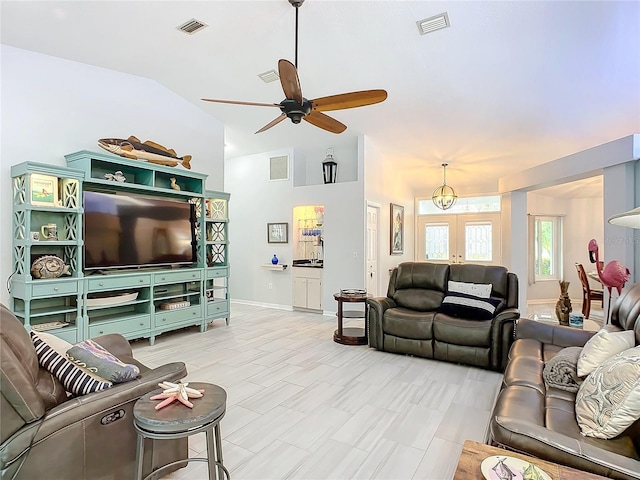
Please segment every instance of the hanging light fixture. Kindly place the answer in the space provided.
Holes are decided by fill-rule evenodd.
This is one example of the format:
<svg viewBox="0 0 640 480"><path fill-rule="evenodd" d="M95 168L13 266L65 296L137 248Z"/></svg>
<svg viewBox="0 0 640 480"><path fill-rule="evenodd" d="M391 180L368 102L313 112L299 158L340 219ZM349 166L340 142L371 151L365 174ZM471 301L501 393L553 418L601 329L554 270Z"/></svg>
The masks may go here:
<svg viewBox="0 0 640 480"><path fill-rule="evenodd" d="M328 148L326 154L326 159L322 162L324 182L325 184L336 183L337 169L337 164L334 160L333 156L334 150L333 148Z"/></svg>
<svg viewBox="0 0 640 480"><path fill-rule="evenodd" d="M608 221L612 225L627 227L631 228L640 229L640 207L631 210L623 213L612 216Z"/></svg>
<svg viewBox="0 0 640 480"><path fill-rule="evenodd" d="M457 197L455 190L451 187L446 184L446 167L448 166L447 162L442 164L443 170L443 184L439 187L434 190L432 197L433 202L435 206L443 210L447 210L455 204Z"/></svg>

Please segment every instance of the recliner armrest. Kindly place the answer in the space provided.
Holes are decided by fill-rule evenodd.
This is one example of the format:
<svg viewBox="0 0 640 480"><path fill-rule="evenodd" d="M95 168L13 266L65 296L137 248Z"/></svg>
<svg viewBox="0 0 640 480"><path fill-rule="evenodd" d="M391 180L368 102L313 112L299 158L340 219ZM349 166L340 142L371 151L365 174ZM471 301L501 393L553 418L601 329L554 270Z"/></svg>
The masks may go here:
<svg viewBox="0 0 640 480"><path fill-rule="evenodd" d="M492 324L492 341L491 364L492 368L498 371L504 371L508 361L508 352L514 340L514 333L516 321L520 318L520 311L516 308L506 308L495 315Z"/></svg>
<svg viewBox="0 0 640 480"><path fill-rule="evenodd" d="M119 406L159 388L158 383L165 381L175 382L187 375L187 370L184 362L173 362L141 373L136 379L115 385L107 389L71 399L57 406L46 412L43 423L36 437L36 441L72 423L81 422L86 418L100 412L107 412L115 409Z"/></svg>
<svg viewBox="0 0 640 480"><path fill-rule="evenodd" d="M581 469L588 469L588 464L592 463L600 467L591 470L599 470L597 474L610 476L614 472L619 472L628 477L640 479L640 461L592 445L586 442L546 428L524 419L496 416L492 421L491 430L492 440L506 447L519 451L523 451L546 460L567 465ZM562 458L562 454L576 458L573 462L566 457Z"/></svg>
<svg viewBox="0 0 640 480"><path fill-rule="evenodd" d="M554 325L525 318L522 318L517 322L516 333L516 339L525 338L534 339L546 344L556 345L561 347L578 346L582 347L595 333L571 327L558 325Z"/></svg>
<svg viewBox="0 0 640 480"><path fill-rule="evenodd" d="M383 345L383 340L382 319L386 310L397 306L394 300L388 297L367 298L368 312L368 338L369 346L379 349L382 349Z"/></svg>

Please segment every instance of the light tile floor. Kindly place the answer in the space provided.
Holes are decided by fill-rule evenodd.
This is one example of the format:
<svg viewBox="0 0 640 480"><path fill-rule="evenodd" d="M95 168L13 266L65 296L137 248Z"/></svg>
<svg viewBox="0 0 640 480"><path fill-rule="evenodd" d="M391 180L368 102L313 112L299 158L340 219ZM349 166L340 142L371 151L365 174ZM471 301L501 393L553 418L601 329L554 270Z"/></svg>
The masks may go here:
<svg viewBox="0 0 640 480"><path fill-rule="evenodd" d="M335 317L299 312L291 312L232 303L231 325L225 326L223 320L216 320L204 334L192 328L158 336L155 347L142 340L133 343L135 356L151 367L174 361L185 361L189 372L187 380L216 383L226 389L228 396L226 416L222 420L224 462L234 480L255 479L404 479L449 480L452 476L465 439L484 441L489 417L502 377L500 373L426 359L376 351L365 346L344 346L331 341L336 325ZM207 478L207 468L204 462L194 462L163 478L197 480ZM205 444L204 433L190 437L190 455L204 456ZM359 320L348 320L355 326Z"/></svg>

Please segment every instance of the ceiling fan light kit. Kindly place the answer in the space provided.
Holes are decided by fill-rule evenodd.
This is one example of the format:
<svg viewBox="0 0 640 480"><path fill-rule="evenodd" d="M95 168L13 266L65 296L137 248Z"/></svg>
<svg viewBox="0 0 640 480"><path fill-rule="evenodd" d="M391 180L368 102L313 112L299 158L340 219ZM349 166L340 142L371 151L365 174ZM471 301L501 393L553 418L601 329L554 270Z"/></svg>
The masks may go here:
<svg viewBox="0 0 640 480"><path fill-rule="evenodd" d="M321 112L346 109L370 105L382 102L387 98L387 92L383 90L368 90L335 95L309 100L302 95L302 91L297 70L298 34L298 8L303 4L304 0L287 0L296 9L295 30L295 65L285 59L280 59L278 63L278 73L283 91L286 98L279 103L264 103L211 99L201 99L208 102L255 106L278 107L282 114L260 129L256 133L264 132L289 117L293 124L298 124L303 120L315 126L332 133L339 134L346 130L346 125Z"/></svg>
<svg viewBox="0 0 640 480"><path fill-rule="evenodd" d="M446 184L446 167L448 166L447 162L442 164L443 170L443 184L434 190L432 197L433 202L436 206L442 210L446 210L452 207L455 203L458 197L454 189Z"/></svg>

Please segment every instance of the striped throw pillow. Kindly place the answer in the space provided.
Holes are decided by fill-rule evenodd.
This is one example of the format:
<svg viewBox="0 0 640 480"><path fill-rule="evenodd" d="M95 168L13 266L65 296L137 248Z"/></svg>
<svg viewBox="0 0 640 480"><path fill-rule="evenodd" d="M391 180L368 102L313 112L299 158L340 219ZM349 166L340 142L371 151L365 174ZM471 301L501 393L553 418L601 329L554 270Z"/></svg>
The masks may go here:
<svg viewBox="0 0 640 480"><path fill-rule="evenodd" d="M32 341L35 347L38 359L40 365L51 373L61 381L66 391L78 396L102 390L111 387L111 383L99 378L84 370L56 352L32 331L30 333Z"/></svg>
<svg viewBox="0 0 640 480"><path fill-rule="evenodd" d="M438 311L451 316L472 320L488 320L493 319L502 302L499 298L481 298L470 295L458 293L449 293L443 300L441 305Z"/></svg>

